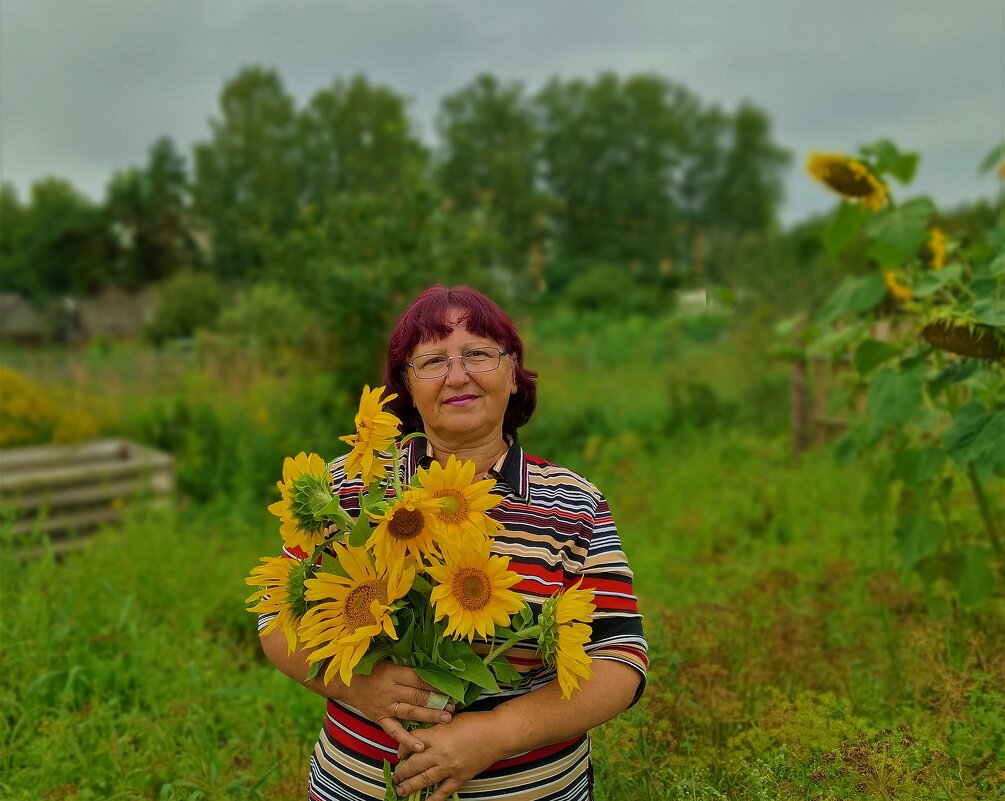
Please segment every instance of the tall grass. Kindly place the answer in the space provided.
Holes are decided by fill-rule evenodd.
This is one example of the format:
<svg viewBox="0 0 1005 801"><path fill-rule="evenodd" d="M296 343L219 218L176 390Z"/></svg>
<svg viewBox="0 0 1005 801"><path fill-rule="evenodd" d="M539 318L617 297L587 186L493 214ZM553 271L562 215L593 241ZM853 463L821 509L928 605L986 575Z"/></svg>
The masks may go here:
<svg viewBox="0 0 1005 801"><path fill-rule="evenodd" d="M632 564L652 650L649 686L640 703L593 734L600 799L994 798L1005 792L1005 613L1000 598L980 610L960 610L937 586L927 587L894 573L893 542L866 475L836 466L826 451L792 459L785 430L786 370L768 359L761 331L715 319L595 318L582 336L582 322L558 313L527 333L529 364L541 372L540 408L522 436L529 451L580 470L606 492ZM141 511L61 563L48 556L24 564L7 544L0 551L0 797L15 799L303 799L307 756L322 720L322 703L274 670L259 653L243 578L259 556L275 551L275 524L263 511L283 455L305 447L334 455L336 439L350 424L354 391L342 391L334 377L250 366L243 375L177 359L164 369L178 374L154 392L123 381L113 391L121 429L176 451L190 503L180 512ZM135 370L128 352L99 355L81 374L86 385L112 387L115 370Z"/></svg>

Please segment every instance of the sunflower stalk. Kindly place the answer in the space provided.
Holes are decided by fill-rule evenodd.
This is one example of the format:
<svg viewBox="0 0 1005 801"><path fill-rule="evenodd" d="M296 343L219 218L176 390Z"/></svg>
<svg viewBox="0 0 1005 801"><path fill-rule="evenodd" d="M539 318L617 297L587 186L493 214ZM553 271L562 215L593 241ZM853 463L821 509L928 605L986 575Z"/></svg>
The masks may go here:
<svg viewBox="0 0 1005 801"><path fill-rule="evenodd" d="M486 666L490 665L494 660L515 645L521 640L525 639L536 638L541 634L542 628L540 625L534 625L519 630L513 633L506 638L504 642L492 648L482 661Z"/></svg>

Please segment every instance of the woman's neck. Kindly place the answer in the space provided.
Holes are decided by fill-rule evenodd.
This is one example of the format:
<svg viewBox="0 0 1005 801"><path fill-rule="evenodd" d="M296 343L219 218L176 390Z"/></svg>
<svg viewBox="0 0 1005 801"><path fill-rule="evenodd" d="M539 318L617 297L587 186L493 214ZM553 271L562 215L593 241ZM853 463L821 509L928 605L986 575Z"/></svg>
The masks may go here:
<svg viewBox="0 0 1005 801"><path fill-rule="evenodd" d="M471 444L467 443L461 446L453 446L446 442L438 441L434 438L430 438L434 459L442 465L446 464L448 457L452 454L461 461L472 460L475 464L475 480L479 479L492 469L501 456L507 452L509 444L501 434L481 443Z"/></svg>

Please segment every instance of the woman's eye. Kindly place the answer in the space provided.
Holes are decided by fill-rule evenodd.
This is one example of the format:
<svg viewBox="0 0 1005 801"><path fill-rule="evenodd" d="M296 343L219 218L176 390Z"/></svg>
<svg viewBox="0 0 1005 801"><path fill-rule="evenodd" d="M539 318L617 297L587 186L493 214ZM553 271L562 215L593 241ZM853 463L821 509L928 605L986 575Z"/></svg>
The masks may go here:
<svg viewBox="0 0 1005 801"><path fill-rule="evenodd" d="M467 351L464 355L467 360L484 360L489 358L493 355L489 351L480 349Z"/></svg>

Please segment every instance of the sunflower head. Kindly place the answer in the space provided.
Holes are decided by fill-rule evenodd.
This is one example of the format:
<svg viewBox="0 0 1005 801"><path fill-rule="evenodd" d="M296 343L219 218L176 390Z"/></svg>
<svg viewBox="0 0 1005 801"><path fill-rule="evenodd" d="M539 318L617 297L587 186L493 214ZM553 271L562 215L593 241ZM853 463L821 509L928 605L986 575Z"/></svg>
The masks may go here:
<svg viewBox="0 0 1005 801"><path fill-rule="evenodd" d="M283 479L276 484L282 495L281 499L268 507L269 511L282 520L280 531L286 545L291 548L298 546L311 553L325 538L327 523L315 518L313 513L324 507L332 497L327 466L318 454L301 452L294 458L286 457L283 467Z"/></svg>
<svg viewBox="0 0 1005 801"><path fill-rule="evenodd" d="M463 461L450 454L445 467L434 461L427 470L421 467L416 473L416 482L427 491L430 496L442 500L436 515L446 538L455 539L482 536L492 537L502 526L487 515L487 511L502 502L501 496L490 494L496 482L490 478L473 483L475 463L469 460Z"/></svg>
<svg viewBox="0 0 1005 801"><path fill-rule="evenodd" d="M406 566L389 570L376 568L366 548L335 544L332 549L346 576L322 572L304 582L306 599L315 603L302 618L299 630L300 639L313 650L308 657L310 663L332 658L325 672L326 683L338 672L346 686L350 683L353 669L366 652L375 637L383 633L392 639L397 639L393 616L396 602L407 594L415 578L414 568Z"/></svg>
<svg viewBox="0 0 1005 801"><path fill-rule="evenodd" d="M491 542L485 538L478 540L447 541L443 549L444 563L430 566L427 571L437 583L429 597L434 604L436 621L447 617L445 634L456 639L466 638L472 642L476 634L485 639L494 634L496 626L508 626L512 615L524 608L524 600L510 588L520 581L520 576L508 569L509 558L490 554Z"/></svg>
<svg viewBox="0 0 1005 801"><path fill-rule="evenodd" d="M372 549L380 566L400 565L407 557L434 559L440 559L437 543L440 538L441 528L436 520L443 501L433 497L424 490L409 489L404 491L401 497L394 501L384 514L365 546Z"/></svg>
<svg viewBox="0 0 1005 801"><path fill-rule="evenodd" d="M946 262L947 250L947 239L945 234L939 227L935 226L930 229L928 238L922 250L922 259L935 271L940 271Z"/></svg>
<svg viewBox="0 0 1005 801"><path fill-rule="evenodd" d="M873 210L878 210L884 206L887 200L887 190L885 185L869 168L864 162L839 154L811 153L806 165L807 173L843 197Z"/></svg>
<svg viewBox="0 0 1005 801"><path fill-rule="evenodd" d="M305 581L312 577L316 568L308 560L281 558L262 558L262 564L254 568L245 580L247 584L257 587L257 591L246 599L246 603L256 602L248 611L259 614L274 614L275 616L262 631L262 636L276 629L282 630L286 638L289 654L295 650L297 637L296 632L300 619L306 611Z"/></svg>
<svg viewBox="0 0 1005 801"><path fill-rule="evenodd" d="M362 473L364 483L368 485L376 479L384 478L387 473L385 464L376 454L389 448L392 443L400 434L400 420L392 414L383 410L384 405L396 398L397 394L391 394L384 398L380 397L386 388L382 386L372 390L366 385L363 390L358 411L355 417L355 433L339 438L352 448L346 463L346 476L350 481Z"/></svg>
<svg viewBox="0 0 1005 801"><path fill-rule="evenodd" d="M888 292L896 301L900 302L909 301L912 297L912 291L910 287L900 282L895 271L885 271L884 278Z"/></svg>
<svg viewBox="0 0 1005 801"><path fill-rule="evenodd" d="M547 666L556 667L563 698L568 699L574 690L579 689L579 678L587 679L593 674L590 659L585 650L585 646L589 641L591 633L590 619L595 608L592 591L579 590L580 581L572 587L544 602L539 619L540 632L538 645L542 660Z"/></svg>

